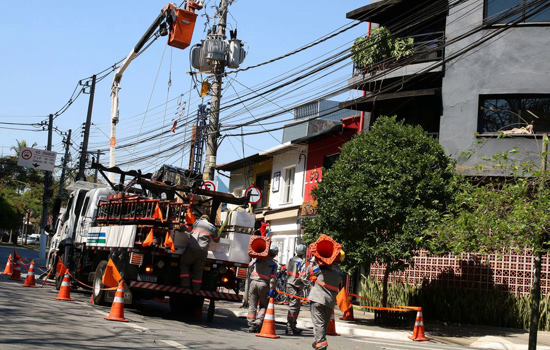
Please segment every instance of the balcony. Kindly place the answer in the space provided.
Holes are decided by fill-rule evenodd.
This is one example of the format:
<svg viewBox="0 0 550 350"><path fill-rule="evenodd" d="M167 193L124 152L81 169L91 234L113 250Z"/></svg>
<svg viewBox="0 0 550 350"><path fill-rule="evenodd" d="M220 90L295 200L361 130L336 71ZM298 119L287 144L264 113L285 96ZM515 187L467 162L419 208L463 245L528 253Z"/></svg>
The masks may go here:
<svg viewBox="0 0 550 350"><path fill-rule="evenodd" d="M444 57L445 36L443 31L431 32L408 36L407 39L412 38L413 42L406 55L398 58L392 56L390 52L380 54L378 51L376 59L370 59L370 63L362 65L354 64L353 73L352 78L348 80L348 87L370 91L367 84L383 80L386 86L397 79L401 80L405 77L421 74L441 74L444 65L440 64Z"/></svg>

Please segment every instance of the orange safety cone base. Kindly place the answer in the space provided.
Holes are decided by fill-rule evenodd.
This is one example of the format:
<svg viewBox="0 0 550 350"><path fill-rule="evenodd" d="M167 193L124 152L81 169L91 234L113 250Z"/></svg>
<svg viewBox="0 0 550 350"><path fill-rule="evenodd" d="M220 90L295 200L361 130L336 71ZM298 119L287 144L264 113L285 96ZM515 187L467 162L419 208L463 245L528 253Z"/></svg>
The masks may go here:
<svg viewBox="0 0 550 350"><path fill-rule="evenodd" d="M275 325L274 302L274 298L271 297L269 300L268 307L265 315L260 333L255 335L258 337L262 337L269 338L273 339L280 338L280 336L276 335L275 329Z"/></svg>
<svg viewBox="0 0 550 350"><path fill-rule="evenodd" d="M334 315L334 311L333 310L327 331L326 335L336 336L340 336L340 334L336 332Z"/></svg>
<svg viewBox="0 0 550 350"><path fill-rule="evenodd" d="M419 308L417 310L417 314L412 336L407 337L414 341L429 341L430 339L426 337L425 338L424 329L423 318L422 314L422 310L423 309Z"/></svg>
<svg viewBox="0 0 550 350"><path fill-rule="evenodd" d="M68 301L74 301L74 300L70 298L70 278L68 273L65 273L62 282L61 286L59 290L58 296L53 298L53 299L57 300Z"/></svg>
<svg viewBox="0 0 550 350"><path fill-rule="evenodd" d="M30 267L29 267L27 275L24 284L21 286L25 287L36 288L35 281L34 261L31 261Z"/></svg>
<svg viewBox="0 0 550 350"><path fill-rule="evenodd" d="M13 259L11 254L10 254L5 268L3 273L1 274L6 275L11 275L13 272Z"/></svg>
<svg viewBox="0 0 550 350"><path fill-rule="evenodd" d="M9 279L12 280L18 281L22 281L21 276L20 265L19 261L16 261L15 266L11 275Z"/></svg>
<svg viewBox="0 0 550 350"><path fill-rule="evenodd" d="M111 321L130 322L124 318L124 284L123 280L120 280L112 305L109 315L103 318Z"/></svg>
<svg viewBox="0 0 550 350"><path fill-rule="evenodd" d="M130 321L124 318L118 317L106 316L108 317L104 317L104 319L112 321L127 322L128 322Z"/></svg>

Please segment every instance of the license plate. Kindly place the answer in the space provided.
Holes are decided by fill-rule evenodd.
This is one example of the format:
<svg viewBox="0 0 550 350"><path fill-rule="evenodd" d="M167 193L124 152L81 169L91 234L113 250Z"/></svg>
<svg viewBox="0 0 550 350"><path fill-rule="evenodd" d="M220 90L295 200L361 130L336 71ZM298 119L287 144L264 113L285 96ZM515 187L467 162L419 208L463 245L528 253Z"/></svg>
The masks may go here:
<svg viewBox="0 0 550 350"><path fill-rule="evenodd" d="M157 276L144 274L138 274L138 281L150 282L154 283L157 282Z"/></svg>

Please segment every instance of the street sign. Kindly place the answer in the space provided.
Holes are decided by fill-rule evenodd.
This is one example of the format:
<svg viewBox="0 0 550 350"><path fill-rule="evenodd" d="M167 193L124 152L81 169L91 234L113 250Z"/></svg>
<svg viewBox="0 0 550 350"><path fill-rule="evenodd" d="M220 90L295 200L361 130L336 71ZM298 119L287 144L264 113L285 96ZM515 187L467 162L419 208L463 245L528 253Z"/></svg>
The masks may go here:
<svg viewBox="0 0 550 350"><path fill-rule="evenodd" d="M54 171L55 162L57 153L55 152L27 147L22 149L21 149L17 165L20 166L41 170L50 171Z"/></svg>
<svg viewBox="0 0 550 350"><path fill-rule="evenodd" d="M212 191L216 191L216 187L214 182L210 181L204 181L202 187L201 185L201 189L209 190Z"/></svg>
<svg viewBox="0 0 550 350"><path fill-rule="evenodd" d="M245 197L248 196L248 195L250 191L250 203L252 204L256 204L260 202L262 198L262 194L260 189L259 188L254 186L251 186L247 188L245 192Z"/></svg>

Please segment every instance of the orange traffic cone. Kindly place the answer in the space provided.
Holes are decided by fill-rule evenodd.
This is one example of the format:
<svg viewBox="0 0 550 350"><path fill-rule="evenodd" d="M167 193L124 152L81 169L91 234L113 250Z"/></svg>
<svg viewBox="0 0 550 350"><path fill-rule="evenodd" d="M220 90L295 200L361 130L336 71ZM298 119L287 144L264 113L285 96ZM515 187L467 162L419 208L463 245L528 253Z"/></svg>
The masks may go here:
<svg viewBox="0 0 550 350"><path fill-rule="evenodd" d="M425 337L424 330L422 311L422 307L417 309L417 314L415 324L413 331L413 335L408 337L411 339L415 341L429 341L429 339Z"/></svg>
<svg viewBox="0 0 550 350"><path fill-rule="evenodd" d="M72 301L74 300L70 298L70 277L68 273L65 273L62 282L59 292L57 297L56 297L52 299L68 301Z"/></svg>
<svg viewBox="0 0 550 350"><path fill-rule="evenodd" d="M255 335L258 337L274 338L280 338L280 336L277 336L275 330L275 325L274 302L274 298L270 297L267 311L265 315L260 333Z"/></svg>
<svg viewBox="0 0 550 350"><path fill-rule="evenodd" d="M14 268L12 274L9 279L12 280L20 281L22 280L21 277L20 264L19 259L16 259Z"/></svg>
<svg viewBox="0 0 550 350"><path fill-rule="evenodd" d="M128 322L128 320L124 318L124 284L123 280L120 280L112 305L109 315L104 319L114 321Z"/></svg>
<svg viewBox="0 0 550 350"><path fill-rule="evenodd" d="M14 269L13 263L13 259L11 254L10 254L4 271L3 274L6 275L11 275L13 272L13 267Z"/></svg>
<svg viewBox="0 0 550 350"><path fill-rule="evenodd" d="M340 334L337 333L335 327L335 318L334 311L333 309L332 313L328 328L327 329L327 335L339 336Z"/></svg>
<svg viewBox="0 0 550 350"><path fill-rule="evenodd" d="M25 281L23 285L21 286L26 287L36 288L35 281L34 262L35 261L31 261L31 262Z"/></svg>
<svg viewBox="0 0 550 350"><path fill-rule="evenodd" d="M353 308L354 307L351 307L343 313L343 316L339 318L340 320L349 321L354 321Z"/></svg>

